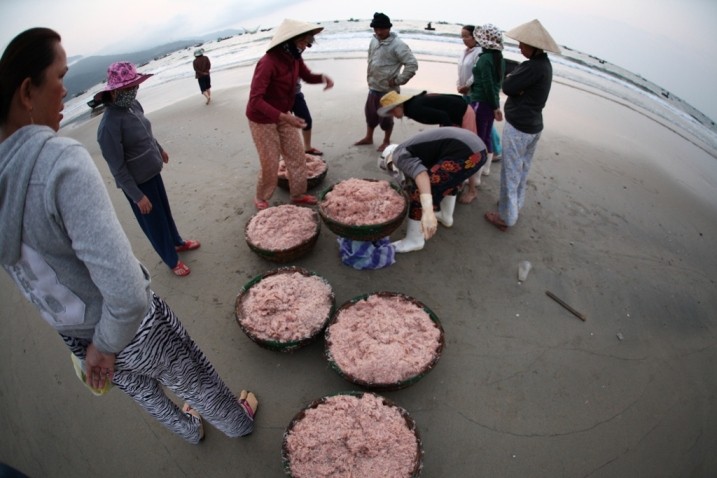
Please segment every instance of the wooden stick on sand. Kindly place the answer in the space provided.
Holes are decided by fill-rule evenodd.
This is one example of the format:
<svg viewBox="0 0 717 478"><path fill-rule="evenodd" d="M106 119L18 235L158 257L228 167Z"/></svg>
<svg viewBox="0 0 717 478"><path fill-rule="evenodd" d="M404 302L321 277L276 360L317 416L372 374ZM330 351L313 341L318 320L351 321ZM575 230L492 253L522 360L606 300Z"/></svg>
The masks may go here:
<svg viewBox="0 0 717 478"><path fill-rule="evenodd" d="M561 299L551 292L546 290L546 294L555 301L582 321L586 321L586 317L584 315L577 311Z"/></svg>

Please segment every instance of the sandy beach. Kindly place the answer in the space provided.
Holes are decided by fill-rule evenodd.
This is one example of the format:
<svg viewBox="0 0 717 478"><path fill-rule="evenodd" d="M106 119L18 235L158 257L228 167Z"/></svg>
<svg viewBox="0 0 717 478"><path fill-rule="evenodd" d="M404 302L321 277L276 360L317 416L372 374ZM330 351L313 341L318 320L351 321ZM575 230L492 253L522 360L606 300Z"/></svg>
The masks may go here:
<svg viewBox="0 0 717 478"><path fill-rule="evenodd" d="M517 225L504 234L485 221L482 214L496 207L501 163L494 163L474 204L457 206L453 228L441 228L422 251L397 256L395 265L378 271L356 271L340 263L336 235L324 226L314 251L292 264L316 271L332 284L338 305L360 294L382 290L402 292L421 300L439 316L446 334L446 346L437 367L419 382L403 390L382 394L407 410L417 423L425 452L422 477L705 477L717 475L717 253L717 153L635 106L598 91L556 78L545 113L545 127L530 174L527 200ZM172 102L139 94L155 134L171 158L163 173L174 215L183 237L201 240L202 248L183 256L193 273L185 278L174 277L151 248L111 176L95 140L99 116L59 131L84 143L96 161L137 257L151 271L153 290L165 298L233 391L255 390L261 402L253 435L231 440L207 424L205 441L194 447L167 431L118 390L94 398L75 377L67 348L4 274L0 274L0 319L4 328L0 341L0 459L33 477L102 476L285 477L281 459L282 434L295 414L315 398L356 388L328 367L321 340L290 355L269 351L248 340L234 320L234 300L249 279L278 266L253 254L244 240L244 226L254 212L252 200L259 163L244 113L252 67L228 70L213 76L213 103L206 107L193 78L166 85ZM348 177L385 178L376 168L376 147L351 145L364 135L365 59L308 60L313 71L329 74L337 85L329 92L308 84L303 89L314 119L313 144L323 151L329 168L324 187ZM454 92L455 63L425 61L403 92ZM392 137L397 143L428 127L406 119L397 123ZM587 317L584 323L547 296L548 289ZM534 266L525 282L517 281L517 266L524 259ZM271 203L287 203L288 192L278 189ZM403 237L405 224L393 237Z"/></svg>

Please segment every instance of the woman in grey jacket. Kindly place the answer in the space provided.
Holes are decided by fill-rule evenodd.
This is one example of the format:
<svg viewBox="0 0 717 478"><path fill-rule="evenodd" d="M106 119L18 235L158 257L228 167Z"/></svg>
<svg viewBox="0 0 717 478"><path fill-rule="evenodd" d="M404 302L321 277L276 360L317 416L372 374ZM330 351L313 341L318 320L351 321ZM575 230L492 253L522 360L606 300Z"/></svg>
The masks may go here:
<svg viewBox="0 0 717 478"><path fill-rule="evenodd" d="M167 428L191 443L198 443L204 435L200 415L232 438L251 433L258 403L254 394L242 392L237 400L164 301L151 292L149 274L133 255L129 242L118 221L101 177L86 149L74 140L58 136L66 90L62 81L68 69L66 55L57 33L47 28L33 28L20 34L12 40L0 59L0 262L26 298L38 308L42 317L57 331L75 356L82 360L87 384L100 391L110 382L126 393ZM163 392L164 385L187 402L181 409Z"/></svg>
<svg viewBox="0 0 717 478"><path fill-rule="evenodd" d="M124 193L140 226L161 258L177 276L187 276L190 272L189 267L179 260L178 253L199 248L200 242L193 240L182 240L174 221L161 175L162 165L170 160L168 155L153 136L150 121L144 116L141 104L135 99L139 85L152 75L138 74L134 65L128 62L116 62L109 66L106 89L95 97L106 103L106 109L98 128L97 138L103 155L108 164L118 186Z"/></svg>

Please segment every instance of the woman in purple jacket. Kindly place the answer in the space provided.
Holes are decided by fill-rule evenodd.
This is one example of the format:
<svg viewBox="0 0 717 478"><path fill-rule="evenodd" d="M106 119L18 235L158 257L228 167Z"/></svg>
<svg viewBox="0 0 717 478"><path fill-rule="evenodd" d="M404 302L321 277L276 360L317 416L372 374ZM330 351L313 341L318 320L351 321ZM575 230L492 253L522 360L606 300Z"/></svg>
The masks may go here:
<svg viewBox="0 0 717 478"><path fill-rule="evenodd" d="M107 83L104 91L96 95L96 99L102 99L106 104L106 109L98 127L97 138L100 148L118 187L122 189L141 228L158 254L175 275L182 277L190 273L190 268L179 259L178 253L200 248L199 241L182 239L173 218L161 173L163 167L169 160L169 156L152 134L151 124L144 114L143 108L136 98L139 85L152 75L138 73L135 66L128 62L115 62L109 66Z"/></svg>

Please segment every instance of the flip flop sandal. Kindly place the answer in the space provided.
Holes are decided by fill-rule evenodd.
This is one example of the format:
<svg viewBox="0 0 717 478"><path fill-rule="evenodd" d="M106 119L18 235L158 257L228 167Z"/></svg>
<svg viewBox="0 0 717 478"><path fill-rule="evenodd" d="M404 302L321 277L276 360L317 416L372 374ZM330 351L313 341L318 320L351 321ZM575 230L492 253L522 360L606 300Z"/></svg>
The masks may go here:
<svg viewBox="0 0 717 478"><path fill-rule="evenodd" d="M199 241L193 240L186 240L183 242L185 243L180 246L176 246L175 249L178 252L184 252L186 251L198 249L201 245Z"/></svg>
<svg viewBox="0 0 717 478"><path fill-rule="evenodd" d="M302 195L297 197L291 198L291 203L297 205L317 205L317 197L307 194Z"/></svg>
<svg viewBox="0 0 717 478"><path fill-rule="evenodd" d="M256 209L260 211L268 208L269 206L268 202L264 200L254 199L254 204Z"/></svg>
<svg viewBox="0 0 717 478"><path fill-rule="evenodd" d="M312 148L308 150L305 150L305 153L308 154L312 155L321 156L323 155L323 152L320 151L315 148Z"/></svg>
<svg viewBox="0 0 717 478"><path fill-rule="evenodd" d="M182 411L186 414L196 418L199 420L200 428L199 427L200 435L200 442L204 437L204 431L202 418L198 412L192 408L189 404L185 402L182 407Z"/></svg>
<svg viewBox="0 0 717 478"><path fill-rule="evenodd" d="M180 277L183 277L189 275L191 271L189 267L184 264L183 262L179 261L177 265L172 269L172 272L176 275Z"/></svg>
<svg viewBox="0 0 717 478"><path fill-rule="evenodd" d="M257 403L257 410L258 408L258 401L254 393L249 391L242 390L240 394L240 398L238 400L239 403L248 415L253 419L255 415L256 411L249 403L247 399L248 396L251 395Z"/></svg>
<svg viewBox="0 0 717 478"><path fill-rule="evenodd" d="M501 231L504 232L506 231L508 227L501 219L497 212L486 212L484 216L487 221L492 224Z"/></svg>

